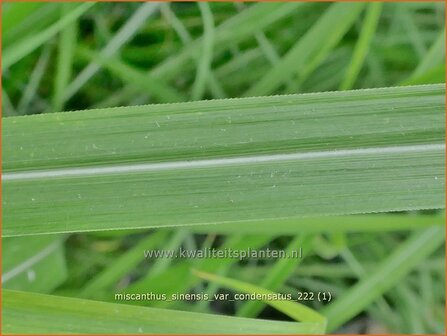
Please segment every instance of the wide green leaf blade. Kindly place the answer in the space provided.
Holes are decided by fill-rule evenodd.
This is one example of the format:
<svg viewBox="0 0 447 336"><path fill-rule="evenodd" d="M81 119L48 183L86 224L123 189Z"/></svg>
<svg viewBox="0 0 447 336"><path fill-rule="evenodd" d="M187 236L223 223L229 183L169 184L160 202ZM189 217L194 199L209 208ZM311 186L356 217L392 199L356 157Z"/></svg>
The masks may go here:
<svg viewBox="0 0 447 336"><path fill-rule="evenodd" d="M444 208L444 85L421 86L242 99L209 101L86 111L82 112L7 118L3 123L3 236L29 234L238 222L243 223L311 216Z"/></svg>
<svg viewBox="0 0 447 336"><path fill-rule="evenodd" d="M148 105L72 112L7 118L3 122L3 172L36 170L80 166L94 166L142 162L166 162L184 160L237 157L252 155L287 153L303 153L349 149L380 148L420 144L442 144L444 139L444 130L445 86L440 84L407 87L386 88L348 91L192 102L178 104Z"/></svg>
<svg viewBox="0 0 447 336"><path fill-rule="evenodd" d="M165 333L176 334L236 333L241 334L315 334L320 330L320 324L311 322L307 323L282 322L231 317L152 308L145 308L121 304L117 304L47 295L7 290L3 290L2 297L2 332L8 334L38 333L43 334L77 334L81 333L118 334L161 334Z"/></svg>

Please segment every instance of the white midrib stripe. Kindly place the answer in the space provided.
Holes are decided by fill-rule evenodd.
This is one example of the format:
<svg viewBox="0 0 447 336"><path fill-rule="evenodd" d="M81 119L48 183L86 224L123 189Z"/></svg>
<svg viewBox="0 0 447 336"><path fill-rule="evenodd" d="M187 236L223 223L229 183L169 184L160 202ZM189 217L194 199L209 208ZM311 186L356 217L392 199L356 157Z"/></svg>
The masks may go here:
<svg viewBox="0 0 447 336"><path fill-rule="evenodd" d="M33 179L41 179L61 177L80 177L85 176L140 172L161 171L180 169L188 169L250 164L287 161L292 161L323 158L346 157L361 155L382 154L399 154L415 152L434 151L445 151L445 144L426 144L422 145L415 145L365 148L339 150L306 152L282 154L278 154L238 157L228 158L202 159L187 161L161 162L151 163L139 163L123 165L114 165L93 167L63 168L46 170L42 170L15 172L6 173L2 174L2 180L7 181Z"/></svg>
<svg viewBox="0 0 447 336"><path fill-rule="evenodd" d="M2 284L4 284L15 277L21 273L25 271L45 258L57 249L60 245L60 241L55 241L36 254L31 257L4 274L2 274Z"/></svg>

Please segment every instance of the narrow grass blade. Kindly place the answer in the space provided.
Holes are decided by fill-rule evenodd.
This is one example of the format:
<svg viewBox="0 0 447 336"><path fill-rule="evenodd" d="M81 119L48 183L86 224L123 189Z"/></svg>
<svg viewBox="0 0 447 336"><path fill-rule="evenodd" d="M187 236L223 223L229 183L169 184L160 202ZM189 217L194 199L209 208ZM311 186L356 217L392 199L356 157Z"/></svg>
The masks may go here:
<svg viewBox="0 0 447 336"><path fill-rule="evenodd" d="M324 263L316 263L309 265L302 265L295 271L295 275L299 278L308 277L314 277L331 278L329 279L344 277L352 278L356 278L358 275L352 269L352 268L343 264L336 264L336 265ZM444 262L441 258L433 258L428 260L422 264L416 267L417 270L423 272L431 272L442 271ZM378 263L374 263L370 262L366 263L363 262L362 265L365 270L367 274L371 272L378 268ZM246 270L247 274L252 270Z"/></svg>
<svg viewBox="0 0 447 336"><path fill-rule="evenodd" d="M340 255L354 272L358 280L359 279L365 279L369 276L363 264L359 261L357 259L354 255L349 248L344 248L340 253ZM394 314L390 314L393 310L388 303L383 297L379 297L375 300L375 304L371 306L366 308L372 315L376 314L376 309L380 315L388 318Z"/></svg>
<svg viewBox="0 0 447 336"><path fill-rule="evenodd" d="M174 29L184 45L187 45L193 41L192 38L186 28L171 9L169 4L162 4L161 11L166 19ZM211 68L209 68L208 79L209 89L213 96L213 98L226 98L227 96L220 84L215 77ZM201 61L199 57L201 55L196 55L196 67L199 67ZM213 25L213 39L214 37L214 23Z"/></svg>
<svg viewBox="0 0 447 336"><path fill-rule="evenodd" d="M377 2L368 4L364 23L357 43L350 63L340 87L341 90L347 90L352 88L355 83L371 44L376 29L379 21L383 3Z"/></svg>
<svg viewBox="0 0 447 336"><path fill-rule="evenodd" d="M279 300L271 299L273 300L263 299L266 303L282 312L283 313L297 321L307 322L311 322L320 324L320 333L324 333L326 324L326 320L325 317L314 310L300 303L287 300ZM273 297L276 293L261 287L233 279L222 277L212 274L196 270L192 272L199 277L206 280L215 282L228 288L250 294L258 294L268 298L269 296Z"/></svg>
<svg viewBox="0 0 447 336"><path fill-rule="evenodd" d="M38 89L43 76L47 70L47 68L51 54L52 48L51 46L46 46L43 50L30 76L29 81L25 88L21 99L18 104L18 113L22 115L26 114L28 108L30 104L37 94Z"/></svg>
<svg viewBox="0 0 447 336"><path fill-rule="evenodd" d="M358 278L358 274L349 265L339 263L316 262L311 264L302 264L295 270L291 276L290 282L293 282L297 284L303 279L307 279L311 281L314 279L321 278L335 283L343 279L354 279ZM269 265L262 266L236 265L228 275L234 278L237 278L243 281L249 281L254 278L261 278L261 279L267 275L269 271ZM436 273L438 272L442 273L444 266L444 260L439 257L432 257L422 264L415 267L414 270L418 272ZM367 274L373 272L379 264L379 262L368 262L370 261L361 263ZM284 284L284 288L288 287Z"/></svg>
<svg viewBox="0 0 447 336"><path fill-rule="evenodd" d="M359 3L354 4L350 3L335 3L328 9L312 27L287 53L282 60L264 75L262 79L245 92L243 96L258 96L272 93L289 78L296 73L318 53L322 45L326 45L330 46L340 40L353 23L360 13L365 4Z"/></svg>
<svg viewBox="0 0 447 336"><path fill-rule="evenodd" d="M445 28L439 35L435 42L416 68L408 79L402 82L402 85L412 85L413 83L417 83L421 81L420 78L428 74L435 69L441 66L444 70L443 74L445 79L445 64L439 64L444 61L445 57Z"/></svg>
<svg viewBox="0 0 447 336"><path fill-rule="evenodd" d="M22 39L9 46L3 51L2 60L2 71L4 71L28 54L50 39L67 26L76 20L96 3L90 2L81 4L47 28L36 34Z"/></svg>
<svg viewBox="0 0 447 336"><path fill-rule="evenodd" d="M262 58L263 56L263 52L260 47L250 49L241 54L237 57L233 57L232 59L216 68L215 72L217 77L223 80L238 71L245 68L245 69L252 63ZM278 60L279 62L279 55Z"/></svg>
<svg viewBox="0 0 447 336"><path fill-rule="evenodd" d="M420 75L428 70L433 67L445 61L445 27L444 30L440 33L438 37L423 59L413 73L414 77Z"/></svg>
<svg viewBox="0 0 447 336"><path fill-rule="evenodd" d="M432 68L426 72L420 75L412 77L400 83L402 85L421 85L426 84L443 83L445 80L446 68L445 64L441 64Z"/></svg>
<svg viewBox="0 0 447 336"><path fill-rule="evenodd" d="M125 83L134 86L139 91L154 97L162 102L170 102L168 103L185 101L186 97L179 92L174 88L167 84L163 81L152 77L143 73L135 68L115 58L107 58L98 53L95 53L87 49L82 48L78 48L77 53L82 57L87 58L95 62L95 64L103 66L109 70Z"/></svg>
<svg viewBox="0 0 447 336"><path fill-rule="evenodd" d="M284 258L279 260L274 264L265 278L259 284L260 287L275 291L281 287L297 266L301 263L302 259L300 258ZM286 255L290 255L300 249L309 253L314 235L301 235L296 237L290 242L285 250ZM256 317L261 312L264 307L263 301L248 301L237 310L237 316L248 317Z"/></svg>
<svg viewBox="0 0 447 336"><path fill-rule="evenodd" d="M192 38L185 26L183 24L178 18L175 14L175 12L171 10L171 4L169 3L162 3L160 7L160 11L169 24L176 32L183 44L186 45L191 42L192 42Z"/></svg>
<svg viewBox="0 0 447 336"><path fill-rule="evenodd" d="M144 238L136 245L117 259L114 263L90 280L83 288L80 296L87 297L92 297L97 291L105 289L116 283L120 278L133 269L143 260L143 253L145 249L153 248L163 241L167 234L167 231L159 231Z"/></svg>
<svg viewBox="0 0 447 336"><path fill-rule="evenodd" d="M137 281L124 290L127 293L138 293L144 291L148 288L157 293L168 293L172 294L176 292L188 292L197 285L199 279L191 273L191 269L195 267L207 272L220 273L225 272L240 260L236 258L210 258L208 259L197 259L192 262L191 260L183 260L157 275L153 276L151 268L145 277ZM235 235L230 237L219 247L223 250L227 249L232 250L241 250L249 248L254 249L260 248L267 244L272 238L268 236L258 235L239 236ZM175 284L167 283L166 278L179 277L182 281ZM168 307L173 302L155 302L151 304L161 307Z"/></svg>
<svg viewBox="0 0 447 336"><path fill-rule="evenodd" d="M158 10L159 4L157 3L150 2L141 4L135 12L126 22L121 29L117 32L100 53L102 57L107 58L112 56L117 53L122 46L135 35L138 30L155 11ZM93 62L87 65L76 77L69 85L66 89L64 96L65 101L71 98L100 68L100 65Z"/></svg>
<svg viewBox="0 0 447 336"><path fill-rule="evenodd" d="M72 66L77 36L77 23L73 22L66 27L60 32L58 44L57 67L54 83L54 90L52 102L52 111L54 112L63 110L64 105L63 94L70 80L72 72ZM68 13L72 6L72 4L63 3L61 12L64 14Z"/></svg>
<svg viewBox="0 0 447 336"><path fill-rule="evenodd" d="M198 5L202 16L203 22L204 31L203 36L203 42L201 50L201 55L197 62L197 72L195 81L192 88L192 100L200 100L203 96L205 92L205 85L209 77L209 74L213 57L214 23L213 15L209 7L208 3L199 2Z"/></svg>
<svg viewBox="0 0 447 336"><path fill-rule="evenodd" d="M251 6L237 15L231 17L216 28L214 35L214 45L221 50L249 37L254 33L290 15L295 10L305 4L301 3L259 3ZM193 57L197 50L203 42L202 39L198 39L183 49L180 53L165 61L153 69L152 74L167 79L171 79L180 71L184 70L185 64Z"/></svg>
<svg viewBox="0 0 447 336"><path fill-rule="evenodd" d="M173 251L177 251L181 248L183 243L186 238L190 233L183 229L178 229L180 230L175 230L170 240L166 242L164 246L166 250ZM157 258L152 265L149 275L150 277L158 275L170 268L168 267L172 264L173 260L172 258Z"/></svg>
<svg viewBox="0 0 447 336"><path fill-rule="evenodd" d="M407 32L413 47L418 57L418 58L422 59L426 53L427 49L425 44L422 38L420 33L419 28L414 21L413 14L409 8L405 6L398 6L398 14L397 16Z"/></svg>
<svg viewBox="0 0 447 336"><path fill-rule="evenodd" d="M320 323L305 323L283 322L247 319L153 308L145 308L121 304L116 304L31 293L7 290L2 291L2 332L6 334L23 334L28 333L51 334L80 334L84 333L93 334L138 334L213 334L217 333L252 334L314 334L321 333Z"/></svg>
<svg viewBox="0 0 447 336"><path fill-rule="evenodd" d="M383 261L374 272L354 286L347 292L325 308L322 312L328 319L328 331L331 332L351 318L358 314L373 301L381 296L388 290L399 283L411 270L434 251L441 246L445 239L444 228L434 227L421 232L414 232L411 237L395 250L392 255Z"/></svg>

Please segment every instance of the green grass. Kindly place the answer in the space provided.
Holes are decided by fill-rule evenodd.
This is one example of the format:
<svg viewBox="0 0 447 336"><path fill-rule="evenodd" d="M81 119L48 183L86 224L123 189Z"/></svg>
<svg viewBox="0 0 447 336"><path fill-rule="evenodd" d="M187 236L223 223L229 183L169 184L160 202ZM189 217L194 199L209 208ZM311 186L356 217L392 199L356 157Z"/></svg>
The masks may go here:
<svg viewBox="0 0 447 336"><path fill-rule="evenodd" d="M376 334L445 334L445 7L443 3L229 3L2 3L2 255L2 334L61 334L65 333L142 334L172 333L305 334L337 333ZM145 249L302 251L301 258L145 258ZM232 300L239 293L290 296L292 300ZM168 300L119 300L115 294L134 295L143 293L165 294ZM207 294L207 300L174 300L176 294ZM315 300L299 300L300 292L314 292Z"/></svg>

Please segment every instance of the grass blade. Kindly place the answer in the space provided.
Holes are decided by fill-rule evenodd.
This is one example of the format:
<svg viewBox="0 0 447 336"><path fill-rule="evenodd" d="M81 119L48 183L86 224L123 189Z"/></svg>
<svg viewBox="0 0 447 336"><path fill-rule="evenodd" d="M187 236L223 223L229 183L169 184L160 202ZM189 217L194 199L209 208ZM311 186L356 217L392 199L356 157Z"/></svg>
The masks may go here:
<svg viewBox="0 0 447 336"><path fill-rule="evenodd" d="M213 57L214 23L213 15L207 3L198 2L198 4L203 20L204 25L203 42L201 56L198 60L198 67L195 81L192 88L192 100L199 100L203 97L205 90L205 85L209 77L209 74Z"/></svg>
<svg viewBox="0 0 447 336"><path fill-rule="evenodd" d="M4 51L2 57L2 70L3 72L15 63L50 39L67 26L76 20L96 3L90 2L81 4L65 15L52 25L40 32L34 35L22 39L9 46Z"/></svg>
<svg viewBox="0 0 447 336"><path fill-rule="evenodd" d="M49 46L44 48L32 72L28 83L24 90L21 100L19 101L17 109L20 114L26 114L27 111L30 104L37 94L37 91L44 74L46 72L52 50L51 46Z"/></svg>
<svg viewBox="0 0 447 336"><path fill-rule="evenodd" d="M276 300L262 300L270 305L297 321L319 323L320 327L319 333L324 333L326 322L326 318L312 309L302 304L296 302L285 300ZM206 280L215 282L219 284L237 291L250 294L256 293L267 297L270 295L274 295L275 293L264 288L240 281L228 278L222 277L212 274L196 270L192 272L199 277Z"/></svg>
<svg viewBox="0 0 447 336"><path fill-rule="evenodd" d="M264 77L243 94L246 96L257 96L269 94L273 92L287 79L298 72L306 62L310 62L315 55L319 53L321 45L331 46L338 42L357 18L365 4L357 3L356 5L343 3L335 3L330 7L312 27L282 59L282 60L263 76Z"/></svg>
<svg viewBox="0 0 447 336"><path fill-rule="evenodd" d="M153 105L81 111L74 113L7 118L4 121L3 173L80 166L97 166L133 162L167 162L184 159L189 160L238 157L250 155L300 153L427 144L443 144L444 129L442 125L443 119L445 85L436 85L373 89L352 91L208 101L161 105ZM194 131L201 129L200 138L191 137ZM118 121L121 132L114 134ZM147 144L158 144L155 149ZM39 134L39 144L34 142ZM332 155L344 155L335 151ZM40 139L44 133L46 138Z"/></svg>
<svg viewBox="0 0 447 336"><path fill-rule="evenodd" d="M371 44L376 29L379 21L383 3L378 2L369 4L366 13L365 21L362 28L359 39L356 46L350 63L345 76L340 86L340 90L347 90L352 88L355 83Z"/></svg>
<svg viewBox="0 0 447 336"><path fill-rule="evenodd" d="M181 21L178 18L175 14L175 12L171 10L171 3L162 3L160 8L160 12L161 12L163 16L172 27L175 31L184 45L186 45L192 42L192 38L188 31Z"/></svg>
<svg viewBox="0 0 447 336"><path fill-rule="evenodd" d="M143 92L157 99L162 102L176 102L185 101L186 99L183 94L182 94L161 80L157 79L145 74L131 66L115 58L107 58L98 53L94 53L87 49L80 48L76 51L82 57L87 58L95 62L95 64L103 66L109 70L125 83L134 86L136 90Z"/></svg>
<svg viewBox="0 0 447 336"><path fill-rule="evenodd" d="M426 47L418 28L413 19L411 9L404 6L398 8L398 13L402 24L408 32L408 35L410 38L414 49L419 58L422 58L426 53Z"/></svg>
<svg viewBox="0 0 447 336"><path fill-rule="evenodd" d="M199 102L182 104L157 105L84 112L8 118L3 121L3 235L12 235L202 224L286 220L306 216L444 208L444 85L433 85L346 92ZM301 199L290 195L307 195ZM169 193L169 202L163 197ZM196 193L191 195L191 185Z"/></svg>
<svg viewBox="0 0 447 336"><path fill-rule="evenodd" d="M54 81L54 89L52 105L52 112L62 111L64 106L63 95L71 77L73 59L77 36L77 25L74 21L61 31L59 38L58 45L57 68L56 75ZM68 13L72 5L70 4L62 4L62 13Z"/></svg>
<svg viewBox="0 0 447 336"><path fill-rule="evenodd" d="M187 45L193 41L192 38L186 28L171 9L169 4L163 4L161 8L161 12L174 29L184 45ZM208 79L209 89L213 96L213 98L219 99L226 98L227 96L220 84L215 77L213 73L211 68L209 68ZM200 61L201 63L200 55L196 55L195 59L196 61L196 67L200 67ZM213 39L214 37L214 22L213 24ZM210 65L212 60L210 59Z"/></svg>
<svg viewBox="0 0 447 336"><path fill-rule="evenodd" d="M413 76L406 80L400 83L402 85L417 85L426 84L443 83L445 80L446 67L444 63L440 65L432 68L426 72L420 75L413 77Z"/></svg>
<svg viewBox="0 0 447 336"><path fill-rule="evenodd" d="M215 259L201 259L194 262L187 260L173 266L158 275L153 276L152 270L144 277L134 283L126 289L126 293L138 293L150 287L154 292L161 293L188 292L197 285L199 279L190 272L193 267L200 267L201 270L209 272L218 273L226 272L233 265L238 262L238 259L232 258L225 258ZM227 239L221 247L222 249L239 250L248 248L257 249L267 244L271 237L258 235L244 236L239 236L235 235ZM174 277L177 276L183 281L173 285L165 281L168 278ZM163 306L167 306L173 302L157 302L152 305ZM212 292L214 286L209 286L206 291Z"/></svg>
<svg viewBox="0 0 447 336"><path fill-rule="evenodd" d="M297 266L301 263L302 259L292 258L287 259L282 259L276 262L266 277L260 282L260 287L272 290L277 290L281 287ZM290 255L295 251L302 249L305 251L310 251L313 235L301 235L294 238L288 245L285 251L286 255ZM237 316L250 317L255 317L262 311L264 304L260 301L249 301L238 309Z"/></svg>
<svg viewBox="0 0 447 336"><path fill-rule="evenodd" d="M134 36L137 31L146 21L159 7L159 3L144 3L136 10L132 17L127 20L124 26L117 32L100 53L105 58L112 56L130 39ZM84 68L68 86L64 94L64 99L65 101L69 99L100 69L100 65L94 63L90 63Z"/></svg>
<svg viewBox="0 0 447 336"><path fill-rule="evenodd" d="M247 334L273 333L282 334L314 334L321 330L318 323L303 323L283 322L247 319L152 308L145 308L127 305L77 299L39 294L7 290L3 290L2 297L2 332L8 334L36 333L41 334L72 334L76 333L101 334L134 334L138 333L155 334L179 334L183 333L194 334L228 333Z"/></svg>
<svg viewBox="0 0 447 336"><path fill-rule="evenodd" d="M402 81L402 85L411 85L416 82L420 81L421 77L425 76L438 67L441 67L442 78L445 79L445 64L439 64L444 61L445 57L445 28L439 35L435 42L416 68L408 79L403 82Z"/></svg>
<svg viewBox="0 0 447 336"><path fill-rule="evenodd" d="M304 4L302 3L272 3L260 3L250 7L229 19L216 28L214 34L214 45L220 50L227 48L235 43L251 37L254 33L288 16L295 10ZM155 76L167 79L172 79L179 71L183 71L186 64L189 60L193 58L198 49L203 42L201 38L194 41L185 48L178 54L167 60L155 68L150 72Z"/></svg>
<svg viewBox="0 0 447 336"><path fill-rule="evenodd" d="M438 248L444 242L445 238L444 228L438 227L433 227L421 232L414 232L411 237L395 250L392 255L385 260L377 267L376 271L372 273L366 278L358 283L341 297L325 308L322 312L328 319L328 331L331 332L348 320L359 313L372 302L383 294L388 290L399 283L404 276L423 260Z"/></svg>
<svg viewBox="0 0 447 336"><path fill-rule="evenodd" d="M136 245L117 259L114 263L100 273L88 282L84 287L81 294L84 297L92 297L96 291L112 286L115 283L128 272L136 267L141 262L142 256L142 250L152 248L157 245L157 242L162 241L166 236L166 231L159 231L143 239Z"/></svg>

